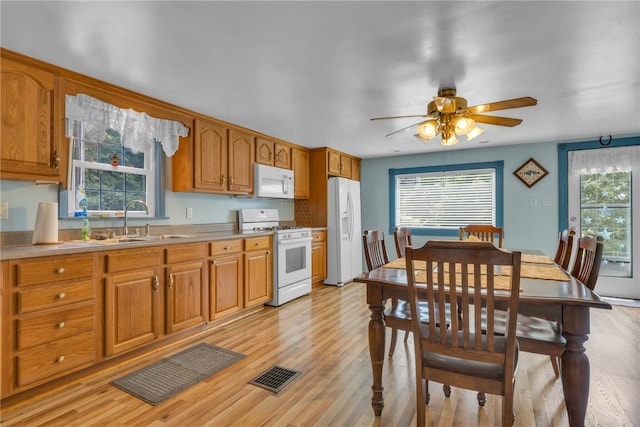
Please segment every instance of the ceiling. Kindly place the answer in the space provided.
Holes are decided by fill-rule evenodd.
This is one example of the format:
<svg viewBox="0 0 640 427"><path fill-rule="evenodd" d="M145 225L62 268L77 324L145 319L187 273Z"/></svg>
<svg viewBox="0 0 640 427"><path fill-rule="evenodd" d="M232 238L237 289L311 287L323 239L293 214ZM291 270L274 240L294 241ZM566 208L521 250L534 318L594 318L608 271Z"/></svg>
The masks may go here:
<svg viewBox="0 0 640 427"><path fill-rule="evenodd" d="M364 158L554 141L570 141L640 135L640 2L605 1L532 2L520 1L374 1L222 2L218 1L64 2L1 1L1 46L192 110L308 147L328 146ZM463 141L453 147L442 147L439 136L425 145L414 137L415 127L389 137L384 135L420 121L413 118L370 122L370 117L423 114L439 88L453 87L472 105L526 96L538 99L538 106L488 113L524 119L522 124L512 128L484 125L486 132L472 141Z"/></svg>

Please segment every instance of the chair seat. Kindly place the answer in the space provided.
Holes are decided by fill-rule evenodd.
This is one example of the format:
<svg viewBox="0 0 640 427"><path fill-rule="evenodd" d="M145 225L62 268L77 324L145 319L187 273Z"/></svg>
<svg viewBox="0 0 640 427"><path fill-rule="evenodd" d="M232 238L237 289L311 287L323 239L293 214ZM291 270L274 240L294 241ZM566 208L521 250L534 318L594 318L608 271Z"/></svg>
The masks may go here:
<svg viewBox="0 0 640 427"><path fill-rule="evenodd" d="M411 313L410 311L409 304L403 300L398 300L396 304L388 308L384 311L384 315L386 323L393 323L395 319L406 322L406 330L410 330ZM421 302L418 306L419 308L421 323L429 323L430 319L430 314L426 303ZM451 315L449 309L445 314L445 319L448 326L451 322ZM436 307L435 312L436 325L439 325L440 316L438 307Z"/></svg>

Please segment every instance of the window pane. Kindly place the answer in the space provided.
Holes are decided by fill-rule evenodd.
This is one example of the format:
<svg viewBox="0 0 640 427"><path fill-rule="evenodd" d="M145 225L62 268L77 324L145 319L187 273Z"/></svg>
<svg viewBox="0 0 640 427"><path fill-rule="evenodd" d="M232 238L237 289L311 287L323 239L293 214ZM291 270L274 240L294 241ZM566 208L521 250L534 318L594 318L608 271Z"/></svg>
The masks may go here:
<svg viewBox="0 0 640 427"><path fill-rule="evenodd" d="M115 190L124 191L125 187L124 178L125 178L125 174L117 172L100 171L101 179L101 188L105 190Z"/></svg>
<svg viewBox="0 0 640 427"><path fill-rule="evenodd" d="M439 172L396 176L396 225L418 228L454 228L473 223L482 223L495 224L496 220L495 171L491 170L469 170L450 173Z"/></svg>
<svg viewBox="0 0 640 427"><path fill-rule="evenodd" d="M144 193L145 187L146 186L145 181L145 176L141 175L131 174L125 174L127 192Z"/></svg>
<svg viewBox="0 0 640 427"><path fill-rule="evenodd" d="M125 209L124 196L124 192L110 191L101 191L101 203L100 210L117 211L122 211Z"/></svg>
<svg viewBox="0 0 640 427"><path fill-rule="evenodd" d="M133 153L132 150L125 148L124 153L124 161L122 161L122 165L139 168L144 168L144 153Z"/></svg>
<svg viewBox="0 0 640 427"><path fill-rule="evenodd" d="M631 277L631 222L631 173L627 172L607 173L582 174L580 178L581 195L580 226L583 234L598 235L604 237L603 254L603 261L599 275L608 276Z"/></svg>

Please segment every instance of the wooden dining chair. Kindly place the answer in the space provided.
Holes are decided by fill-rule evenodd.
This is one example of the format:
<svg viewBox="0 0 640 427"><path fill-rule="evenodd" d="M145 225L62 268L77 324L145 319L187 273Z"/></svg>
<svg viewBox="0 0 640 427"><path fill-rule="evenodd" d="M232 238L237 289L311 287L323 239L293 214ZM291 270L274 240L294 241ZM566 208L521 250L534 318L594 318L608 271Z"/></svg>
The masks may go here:
<svg viewBox="0 0 640 427"><path fill-rule="evenodd" d="M594 290L596 285L602 260L604 242L604 238L601 236L586 235L579 238L577 247L576 258L571 271L571 275L584 284L590 289Z"/></svg>
<svg viewBox="0 0 640 427"><path fill-rule="evenodd" d="M569 265L573 249L573 241L575 234L575 230L568 230L566 229L559 233L558 245L554 260L555 263L565 270L568 270Z"/></svg>
<svg viewBox="0 0 640 427"><path fill-rule="evenodd" d="M421 303L426 304L430 313L438 310L442 317L447 309L446 304L451 304L450 309L462 312L462 319L451 318L451 328L441 328L434 322L423 324L416 318L411 319L415 351L417 426L425 426L425 406L429 403L428 382L433 381L485 393L503 395L502 410L502 426L511 426L514 419L513 411L514 389L518 356L518 346L515 335L520 286L520 270L521 254L499 249L489 242L431 241L419 248L407 247L406 259L410 309L415 311ZM506 295L500 295L506 304L506 333L495 335L493 321L487 322L485 331L476 330L474 326L480 323L481 312L473 307L483 307L483 313L491 320L495 310L496 292L497 283L493 274L482 274L482 271L493 271L496 265L511 266L513 273L507 280ZM422 270L416 262L426 263L426 270Z"/></svg>
<svg viewBox="0 0 640 427"><path fill-rule="evenodd" d="M471 235L482 241L488 241L495 244L496 239L498 242L497 247L501 249L503 238L503 229L489 224L472 224L459 228L459 240L467 240Z"/></svg>
<svg viewBox="0 0 640 427"><path fill-rule="evenodd" d="M381 267L389 262L386 246L384 232L376 229L363 231L363 246L368 270L371 271L377 268ZM392 299L390 308L385 311L385 318L387 326L391 328L391 339L389 353L389 357L393 356L397 339L397 332L398 328L394 326L395 321L406 321L410 320L410 315L408 311L408 307L405 301L399 301L396 299Z"/></svg>
<svg viewBox="0 0 640 427"><path fill-rule="evenodd" d="M405 227L397 226L394 230L394 238L397 255L398 258L403 258L405 255L405 248L412 245L411 232L409 228Z"/></svg>

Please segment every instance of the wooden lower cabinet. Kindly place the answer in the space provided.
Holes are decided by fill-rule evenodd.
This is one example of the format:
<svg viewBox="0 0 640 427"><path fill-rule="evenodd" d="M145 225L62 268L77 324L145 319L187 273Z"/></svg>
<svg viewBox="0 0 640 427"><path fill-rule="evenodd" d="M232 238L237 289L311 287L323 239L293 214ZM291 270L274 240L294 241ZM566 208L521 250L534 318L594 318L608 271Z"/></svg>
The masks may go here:
<svg viewBox="0 0 640 427"><path fill-rule="evenodd" d="M248 308L263 304L273 299L273 266L272 239L269 235L264 237L249 238L245 240L244 279L244 307Z"/></svg>
<svg viewBox="0 0 640 427"><path fill-rule="evenodd" d="M2 288L4 297L2 301L2 368L1 396L5 397L31 388L90 366L98 359L97 338L96 280L93 276L98 256L94 254L73 254L75 255L34 258L2 262Z"/></svg>
<svg viewBox="0 0 640 427"><path fill-rule="evenodd" d="M165 327L168 334L205 323L205 309L206 267L206 245L199 243L195 244L171 246L166 249L166 298Z"/></svg>
<svg viewBox="0 0 640 427"><path fill-rule="evenodd" d="M162 312L164 298L163 293L164 278L162 253L162 249L135 250L128 250L108 252L105 256L106 275L104 280L105 292L105 356L112 356L149 343L155 340L161 335L164 316Z"/></svg>
<svg viewBox="0 0 640 427"><path fill-rule="evenodd" d="M312 231L312 250L311 254L312 274L312 283L314 286L318 285L322 285L327 276L327 265L326 260L327 256L326 251L326 231L322 230L320 231Z"/></svg>
<svg viewBox="0 0 640 427"><path fill-rule="evenodd" d="M209 319L212 320L221 318L232 314L241 311L243 307L243 266L242 239L223 241L214 242L210 243L209 278Z"/></svg>

